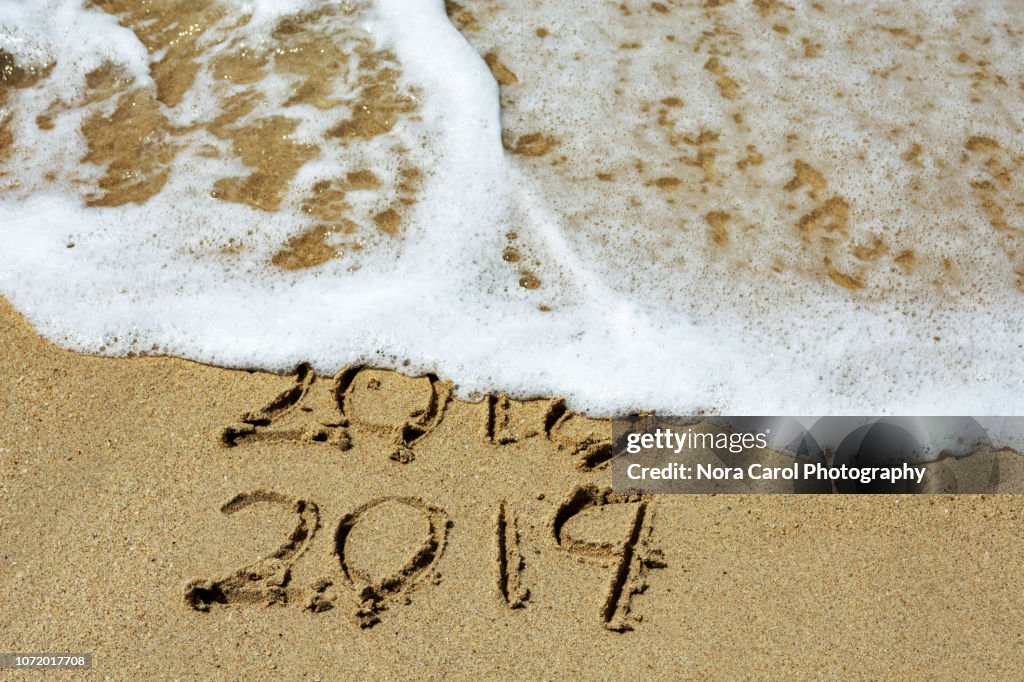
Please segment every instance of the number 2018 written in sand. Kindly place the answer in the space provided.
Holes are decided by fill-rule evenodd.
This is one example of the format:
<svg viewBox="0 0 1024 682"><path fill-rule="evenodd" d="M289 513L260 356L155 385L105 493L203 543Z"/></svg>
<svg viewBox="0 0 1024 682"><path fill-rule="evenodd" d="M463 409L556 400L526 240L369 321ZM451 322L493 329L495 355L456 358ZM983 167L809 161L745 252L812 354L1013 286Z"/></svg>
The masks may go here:
<svg viewBox="0 0 1024 682"><path fill-rule="evenodd" d="M235 447L260 443L287 443L331 446L344 451L352 447L352 428L386 437L391 441L387 455L403 465L415 460L417 447L443 420L452 396L452 385L432 375L413 378L386 371L355 366L346 368L327 381L318 377L310 366L303 364L296 369L293 384L258 409L244 413L238 421L221 430L220 441L224 446ZM569 411L562 400L515 401L502 396L487 396L487 411L481 435L484 441L494 445L508 445L533 436L543 437L560 451L568 452L578 468L588 470L605 465L611 458L610 427L606 421L590 419Z"/></svg>
<svg viewBox="0 0 1024 682"><path fill-rule="evenodd" d="M267 490L238 494L220 508L228 516L259 503L286 508L298 518L284 543L268 556L220 578L192 580L185 588L185 601L194 610L206 612L218 606L249 604L277 605L298 604L310 612L321 613L338 608L349 611L361 627L372 627L389 607L411 603L411 593L426 586L441 583L437 565L445 551L453 522L443 510L417 497L378 497L342 516L334 531L332 557L336 563L333 573L300 587L292 581L293 566L306 554L321 524L318 504ZM604 559L612 573L598 613L603 627L617 631L632 630L639 620L631 610L632 597L645 589L648 569L664 566L661 552L650 545L654 512L651 500L639 495L625 495L590 485L574 488L558 507L548 523L550 546L563 553ZM493 516L494 597L511 610L524 607L531 595L523 580L524 559L517 516L508 501L500 501ZM376 543L372 533L377 521L403 514L420 517L420 538L407 538L407 552L402 561L382 568L364 560ZM612 505L622 505L627 511L627 531L619 541L584 540L573 537L566 525L577 516Z"/></svg>

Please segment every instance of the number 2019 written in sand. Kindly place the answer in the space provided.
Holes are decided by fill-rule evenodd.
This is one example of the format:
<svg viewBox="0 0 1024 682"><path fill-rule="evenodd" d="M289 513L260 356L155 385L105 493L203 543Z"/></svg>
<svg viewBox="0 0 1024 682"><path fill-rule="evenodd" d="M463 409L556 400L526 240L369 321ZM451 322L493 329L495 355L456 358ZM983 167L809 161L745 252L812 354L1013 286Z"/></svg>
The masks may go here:
<svg viewBox="0 0 1024 682"><path fill-rule="evenodd" d="M257 505L269 505L290 510L298 519L286 542L266 557L220 578L195 580L186 586L186 602L199 612L230 604L299 604L313 613L347 609L362 627L373 626L388 608L408 603L416 590L441 581L436 567L445 551L453 522L442 509L418 497L377 497L357 507L339 520L334 531L331 573L302 587L293 584L292 568L307 552L322 523L318 504L266 490L239 494L220 508L227 516ZM416 459L416 449L443 419L451 397L451 385L432 376L410 378L387 372L357 367L346 368L327 381L320 380L308 365L297 367L294 384L220 432L221 443L229 448L259 443L288 443L351 449L353 432L374 432L389 439L387 456L404 466ZM632 596L644 589L647 569L661 565L661 555L649 543L654 510L645 496L617 494L591 486L575 487L547 522L547 547L578 558L589 557L608 566L611 574L599 611L600 622L609 630L631 630L640 619L631 613ZM480 439L494 446L507 446L532 437L543 437L559 451L566 451L577 468L587 471L607 465L611 449L606 424L573 414L560 400L516 401L500 396L489 396ZM506 607L523 608L531 598L525 581L518 513L504 499L495 506L492 523L494 592ZM573 536L570 522L611 505L625 513L621 537L615 540L582 540ZM399 533L402 552L378 543L380 525L400 516L412 521L413 533Z"/></svg>
<svg viewBox="0 0 1024 682"><path fill-rule="evenodd" d="M220 578L192 580L185 588L185 601L194 610L206 612L223 605L298 605L315 614L337 609L349 612L361 627L372 627L389 608L410 604L412 592L442 581L437 565L445 551L453 523L444 510L416 497L377 497L344 514L335 527L331 557L335 565L332 573L300 587L292 579L293 566L306 555L322 523L316 503L265 490L238 494L220 508L228 516L254 505L271 505L285 508L296 516L296 524L282 545L269 555ZM576 487L557 508L548 524L550 547L565 554L601 558L612 572L597 615L605 628L618 631L632 630L640 619L632 613L632 597L645 589L648 569L664 566L661 552L650 545L654 511L650 500L641 495L624 495L591 485ZM493 550L491 566L494 576L494 598L511 610L526 607L531 594L523 579L524 562L518 517L510 504L502 500L493 514ZM626 527L618 540L577 539L570 531L570 522L590 511L610 507L622 505ZM402 515L417 519L418 533L400 533L404 556L380 562L371 557L378 548L376 532L381 523Z"/></svg>

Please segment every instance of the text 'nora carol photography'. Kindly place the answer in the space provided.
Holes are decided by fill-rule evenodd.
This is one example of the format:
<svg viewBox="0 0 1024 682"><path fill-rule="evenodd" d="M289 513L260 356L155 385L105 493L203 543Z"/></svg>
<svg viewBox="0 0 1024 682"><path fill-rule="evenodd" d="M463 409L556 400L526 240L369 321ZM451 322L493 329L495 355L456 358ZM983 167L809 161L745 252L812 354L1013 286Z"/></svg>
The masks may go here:
<svg viewBox="0 0 1024 682"><path fill-rule="evenodd" d="M651 493L1024 493L1024 459L1019 455L1024 438L1024 418L946 417L746 417L739 416L689 417L643 415L613 421L612 484L617 491Z"/></svg>

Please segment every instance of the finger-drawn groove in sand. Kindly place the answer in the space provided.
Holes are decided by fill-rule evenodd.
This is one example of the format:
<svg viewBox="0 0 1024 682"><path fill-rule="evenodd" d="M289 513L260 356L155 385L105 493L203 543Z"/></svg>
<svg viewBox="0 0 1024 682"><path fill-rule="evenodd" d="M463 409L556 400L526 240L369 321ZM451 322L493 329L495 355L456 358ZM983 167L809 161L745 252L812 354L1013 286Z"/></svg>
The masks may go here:
<svg viewBox="0 0 1024 682"><path fill-rule="evenodd" d="M486 397L487 411L484 434L486 441L496 445L514 444L541 434L561 451L567 451L575 465L581 469L588 470L604 465L611 459L610 424L605 420L592 419L569 411L563 399L550 399L518 401L501 394Z"/></svg>
<svg viewBox="0 0 1024 682"><path fill-rule="evenodd" d="M431 374L419 377L408 377L394 372L355 366L344 369L337 375L335 392L341 413L355 427L362 428L393 438L389 458L403 464L415 459L415 446L441 423L452 396L452 384Z"/></svg>
<svg viewBox="0 0 1024 682"><path fill-rule="evenodd" d="M224 429L221 435L222 443L229 447L250 443L261 442L324 443L347 451L352 445L346 426L347 422L338 405L336 383L320 381L310 364L302 363L295 369L295 383L272 399L265 407L242 415L239 422Z"/></svg>
<svg viewBox="0 0 1024 682"><path fill-rule="evenodd" d="M525 563L521 548L521 540L518 528L518 520L506 500L501 500L496 516L496 549L498 590L504 603L513 609L523 607L529 596L529 590L522 585L522 579Z"/></svg>
<svg viewBox="0 0 1024 682"><path fill-rule="evenodd" d="M362 628L369 627L379 622L380 613L396 602L410 603L409 594L423 584L440 582L435 567L445 549L450 521L444 511L418 498L404 497L384 497L372 500L341 519L335 537L335 550L342 572L343 580L355 597L355 619ZM387 536L393 538L386 542L380 539L385 536L372 526L384 523L393 524L396 517L410 510L416 512L418 524L408 524L397 532L393 528ZM386 556L391 550L414 546L412 554ZM405 536L405 543L393 541L396 534ZM370 525L360 534L361 523ZM324 592L333 585L320 584Z"/></svg>
<svg viewBox="0 0 1024 682"><path fill-rule="evenodd" d="M601 622L606 629L622 632L634 629L641 618L632 613L632 597L647 589L646 577L649 569L664 567L662 552L651 547L653 509L647 497L642 495L613 493L610 488L600 489L591 484L574 489L557 509L551 525L552 534L557 545L568 552L608 560L614 565L614 572L600 610ZM609 540L595 541L575 538L565 531L568 522L587 510L617 504L633 505L633 512L630 516L628 534L623 542Z"/></svg>
<svg viewBox="0 0 1024 682"><path fill-rule="evenodd" d="M211 580L199 579L191 581L185 588L185 600L190 607L199 611L209 611L213 605L246 604L287 604L289 597L289 587L292 565L307 549L319 526L318 508L314 503L270 491L255 491L237 495L221 507L221 512L226 515L232 515L255 504L270 504L279 506L294 512L298 517L298 523L285 542L270 555L223 578Z"/></svg>
<svg viewBox="0 0 1024 682"><path fill-rule="evenodd" d="M556 400L545 419L544 429L547 438L561 450L568 451L574 464L580 469L589 470L606 465L612 458L611 426L609 421L590 418L568 410L562 400Z"/></svg>
<svg viewBox="0 0 1024 682"><path fill-rule="evenodd" d="M521 401L512 399L502 394L488 395L486 399L487 411L484 434L487 441L496 445L514 444L535 436L545 433L546 419L555 404L561 401L546 399Z"/></svg>

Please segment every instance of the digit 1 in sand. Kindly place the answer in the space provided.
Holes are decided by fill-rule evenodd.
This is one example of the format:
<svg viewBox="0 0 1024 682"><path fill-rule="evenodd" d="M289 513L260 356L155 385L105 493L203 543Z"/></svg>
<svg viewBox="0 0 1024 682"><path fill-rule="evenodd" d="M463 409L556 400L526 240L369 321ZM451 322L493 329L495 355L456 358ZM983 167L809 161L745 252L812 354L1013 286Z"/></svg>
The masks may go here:
<svg viewBox="0 0 1024 682"><path fill-rule="evenodd" d="M525 564L521 549L517 518L506 500L501 500L496 516L496 549L498 590L504 603L511 609L522 608L529 596L529 590L522 586L522 574Z"/></svg>

